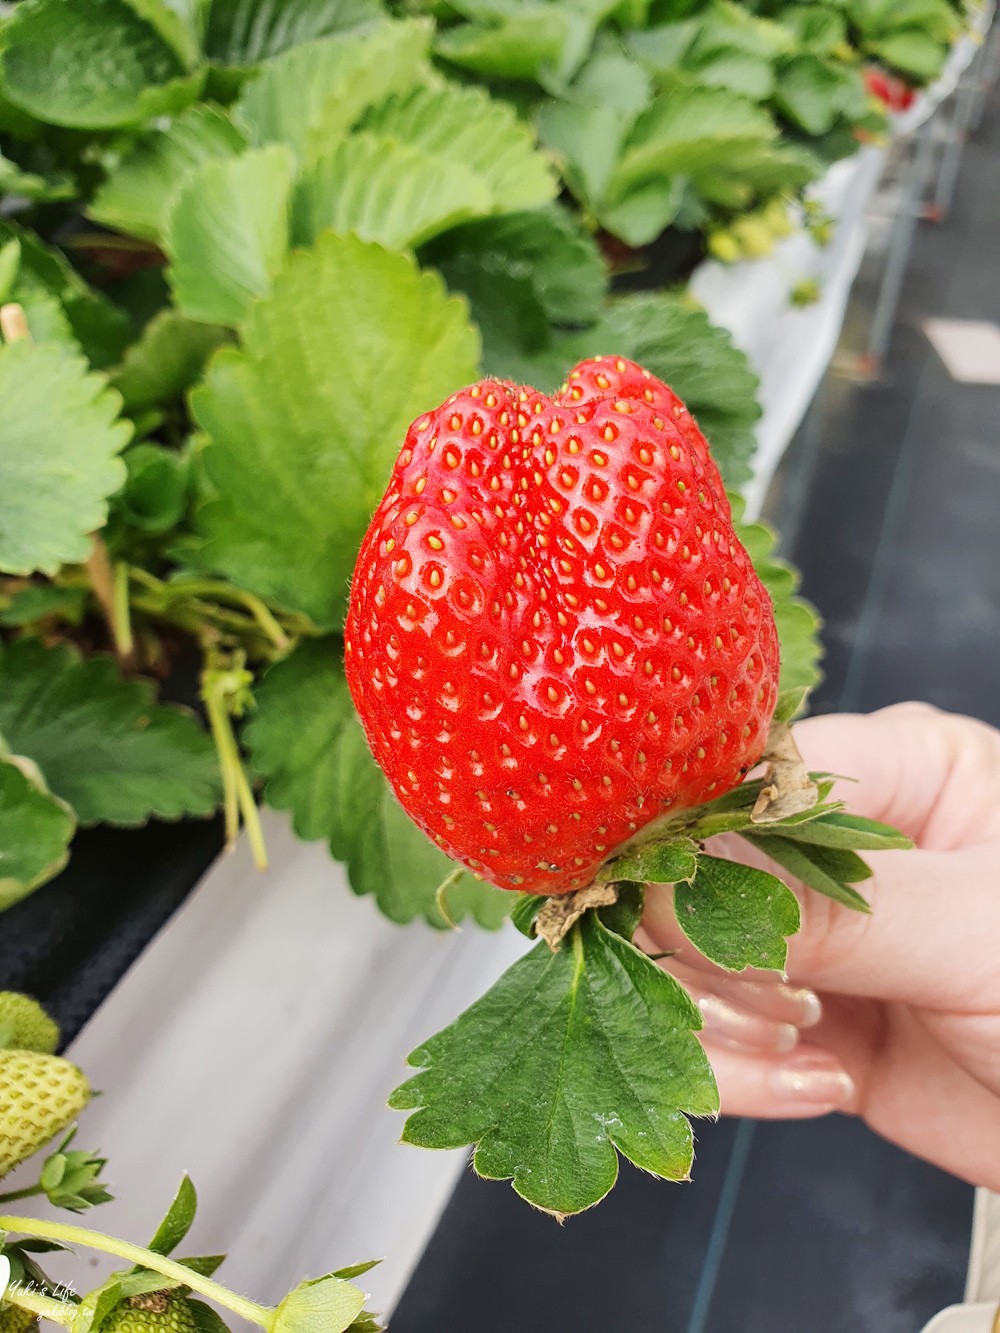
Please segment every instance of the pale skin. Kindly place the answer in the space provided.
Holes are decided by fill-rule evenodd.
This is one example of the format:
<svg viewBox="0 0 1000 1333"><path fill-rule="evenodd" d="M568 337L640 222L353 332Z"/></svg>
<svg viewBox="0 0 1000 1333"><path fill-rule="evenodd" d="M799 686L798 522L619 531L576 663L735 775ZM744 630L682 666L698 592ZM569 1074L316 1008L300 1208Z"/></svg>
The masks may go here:
<svg viewBox="0 0 1000 1333"><path fill-rule="evenodd" d="M798 745L810 769L853 775L858 781L839 783L835 793L855 812L896 826L913 838L918 850L865 853L875 877L859 886L872 903L872 915L859 915L793 883L802 908L802 932L790 941L786 982L763 972L728 976L698 956L682 938L674 921L669 890L649 892L639 944L650 951L677 950L661 963L692 989L705 1017L703 1039L719 1083L723 1113L764 1118L803 1118L839 1111L857 1115L882 1136L976 1185L1000 1191L1000 733L982 723L917 704L902 704L868 716L827 716L806 720L794 728ZM715 853L750 860L743 841L724 837L711 846Z"/></svg>

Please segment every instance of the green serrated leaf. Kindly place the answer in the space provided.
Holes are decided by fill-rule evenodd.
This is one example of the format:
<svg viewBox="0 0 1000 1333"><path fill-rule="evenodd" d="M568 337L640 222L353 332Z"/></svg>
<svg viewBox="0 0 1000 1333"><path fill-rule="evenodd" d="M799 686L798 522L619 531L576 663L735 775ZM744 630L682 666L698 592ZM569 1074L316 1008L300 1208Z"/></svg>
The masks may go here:
<svg viewBox="0 0 1000 1333"><path fill-rule="evenodd" d="M399 250L415 247L467 220L490 213L492 202L487 184L460 161L432 155L383 135L364 132L351 135L329 154L316 159L297 181L293 204L292 240L294 244L311 245L322 231L330 229Z"/></svg>
<svg viewBox="0 0 1000 1333"><path fill-rule="evenodd" d="M490 97L484 90L446 85L434 89L422 85L373 107L363 119L361 127L452 163L459 163L482 183L489 195L490 204L483 212L513 212L540 207L554 198L559 187L549 162L538 152L531 128L519 121L511 107Z"/></svg>
<svg viewBox="0 0 1000 1333"><path fill-rule="evenodd" d="M265 63L260 75L246 87L233 113L253 144L281 143L291 148L303 164L326 152L365 111L396 92L404 92L423 79L431 30L427 20L403 20L396 22L385 21L367 32L326 37L295 46Z"/></svg>
<svg viewBox="0 0 1000 1333"><path fill-rule="evenodd" d="M579 325L591 323L598 318L607 290L607 270L596 242L573 214L557 204L539 209L471 222L454 230L425 249L423 258L441 269L451 289L467 290L470 273L476 286L488 287L508 279L525 286L544 318L556 324ZM480 321L488 347L492 329L490 321Z"/></svg>
<svg viewBox="0 0 1000 1333"><path fill-rule="evenodd" d="M4 27L4 48L0 56L0 76L7 98L43 122L79 129L101 129L134 124L179 110L197 97L203 79L199 72L189 73L185 63L157 29L124 0L75 0L69 5L62 0L22 0Z"/></svg>
<svg viewBox="0 0 1000 1333"><path fill-rule="evenodd" d="M175 401L199 379L210 354L230 336L221 327L189 320L174 309L168 308L159 312L144 328L138 340L129 347L121 364L110 373L110 382L122 396L126 413L134 415Z"/></svg>
<svg viewBox="0 0 1000 1333"><path fill-rule="evenodd" d="M383 12L378 0L211 0L204 41L206 53L210 59L222 65L240 67L252 66L310 40L350 29L381 16Z"/></svg>
<svg viewBox="0 0 1000 1333"><path fill-rule="evenodd" d="M185 1174L181 1181L176 1194L168 1210L149 1243L147 1248L158 1254L169 1255L187 1234L194 1220L197 1208L197 1193L189 1177Z"/></svg>
<svg viewBox="0 0 1000 1333"><path fill-rule="evenodd" d="M729 971L740 971L748 967L782 970L787 956L786 938L799 930L800 912L794 894L776 877L764 871L702 854L693 881L676 885L674 898L677 921L685 935L698 950L713 962Z"/></svg>
<svg viewBox="0 0 1000 1333"><path fill-rule="evenodd" d="M775 556L776 534L763 523L747 523L742 519L744 507L741 497L730 495L737 534L750 555L756 571L772 599L780 646L781 667L780 691L812 690L822 678L821 668L822 646L819 636L823 621L813 606L797 594L800 577L795 567Z"/></svg>
<svg viewBox="0 0 1000 1333"><path fill-rule="evenodd" d="M68 861L68 847L75 831L76 823L73 813L65 803L52 795L30 765L12 758L0 759L0 910L6 909L55 876Z"/></svg>
<svg viewBox="0 0 1000 1333"><path fill-rule="evenodd" d="M437 928L447 926L434 898L439 887L456 865L430 842L398 804L367 746L344 680L339 642L329 639L301 643L289 657L269 668L255 692L257 709L242 733L254 770L265 779L264 797L268 805L291 811L296 834L306 840L328 840L333 856L346 864L352 888L359 894L373 894L382 912L394 921L405 922L421 916ZM465 875L448 890L448 910L455 921L469 915L488 928L497 928L513 905L514 897Z"/></svg>
<svg viewBox="0 0 1000 1333"><path fill-rule="evenodd" d="M198 514L202 563L228 575L237 583L330 628L340 622L358 546L413 418L477 375L478 341L462 302L446 296L438 275L419 272L409 259L352 237L323 234L313 251L296 253L276 282L272 296L254 307L242 332L242 350L216 353L203 385L192 393L192 411L208 439L200 458L216 494Z"/></svg>
<svg viewBox="0 0 1000 1333"><path fill-rule="evenodd" d="M692 880L698 865L699 849L696 843L688 837L679 837L668 841L656 841L630 852L606 864L599 873L598 879L608 881L620 880L638 883L669 884Z"/></svg>
<svg viewBox="0 0 1000 1333"><path fill-rule="evenodd" d="M586 14L583 9L525 0L515 7L494 9L487 21L466 23L440 32L435 43L436 54L449 63L488 79L539 80L553 75L560 82L570 78L583 60L592 41L597 14Z"/></svg>
<svg viewBox="0 0 1000 1333"><path fill-rule="evenodd" d="M286 258L289 241L289 211L294 165L290 151L282 145L271 145L230 158L217 158L204 162L191 173L175 198L168 214L164 244L171 261L169 277L177 304L186 316L212 324L234 327L240 324L254 298L268 295L274 277Z"/></svg>
<svg viewBox="0 0 1000 1333"><path fill-rule="evenodd" d="M574 1214L597 1203L614 1186L618 1169L616 1149L641 1168L668 1179L686 1179L692 1158L692 1133L684 1113L709 1116L718 1110L717 1090L706 1058L694 1035L701 1025L700 1013L676 981L590 913L578 923L555 954L542 942L509 969L490 991L446 1029L409 1055L409 1062L421 1071L393 1093L389 1105L413 1112L407 1120L403 1141L437 1149L475 1144L474 1165L479 1174L492 1179L512 1179L515 1190L532 1204L558 1215Z"/></svg>
<svg viewBox="0 0 1000 1333"><path fill-rule="evenodd" d="M358 1316L362 1314L367 1297L359 1288L341 1278L331 1275L301 1283L283 1299L277 1307L270 1325L270 1333L344 1333Z"/></svg>
<svg viewBox="0 0 1000 1333"><path fill-rule="evenodd" d="M127 423L116 421L120 401L99 376L88 373L84 362L64 348L22 341L0 346L0 535L0 569L14 574L54 573L62 563L85 561L90 548L89 534L105 524L108 499L122 484L125 469L118 457L131 432Z"/></svg>
<svg viewBox="0 0 1000 1333"><path fill-rule="evenodd" d="M87 208L88 215L97 222L130 235L156 242L162 240L171 203L179 189L200 164L208 160L233 157L246 147L246 140L224 111L209 104L201 104L190 108L175 118L167 128L150 132L142 136L112 171Z"/></svg>
<svg viewBox="0 0 1000 1333"><path fill-rule="evenodd" d="M191 714L179 708L155 703L152 683L121 678L111 660L99 657L83 660L66 645L48 648L37 639L22 638L0 649L0 729L12 750L30 756L38 765L53 793L69 805L83 824L139 825L151 816L173 820L185 815L209 815L218 805L219 785L215 753L211 740Z"/></svg>
<svg viewBox="0 0 1000 1333"><path fill-rule="evenodd" d="M863 912L871 911L868 901L851 886L851 878L864 879L872 872L856 857L866 873L858 876L855 864L839 862L835 866L822 856L832 849L816 847L793 840L787 836L755 833L751 834L743 833L753 844L802 883L849 908ZM846 866L848 873L846 878L837 872Z"/></svg>

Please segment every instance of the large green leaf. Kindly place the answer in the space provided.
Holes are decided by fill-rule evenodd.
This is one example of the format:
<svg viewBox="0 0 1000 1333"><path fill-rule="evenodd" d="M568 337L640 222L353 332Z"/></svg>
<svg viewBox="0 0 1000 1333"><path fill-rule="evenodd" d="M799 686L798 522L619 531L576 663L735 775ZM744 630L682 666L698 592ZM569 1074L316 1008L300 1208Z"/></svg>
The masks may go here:
<svg viewBox="0 0 1000 1333"><path fill-rule="evenodd" d="M224 65L243 67L253 65L312 39L349 29L380 15L383 10L378 0L210 0L204 42L206 53L210 59Z"/></svg>
<svg viewBox="0 0 1000 1333"><path fill-rule="evenodd" d="M700 1013L676 981L589 912L554 953L541 942L453 1024L410 1054L408 1063L422 1070L392 1094L390 1106L412 1111L403 1132L404 1142L440 1149L475 1144L474 1167L481 1176L513 1180L514 1189L531 1203L557 1215L574 1214L597 1203L614 1186L618 1169L617 1150L641 1168L667 1179L687 1179L692 1157L692 1132L684 1113L709 1116L718 1110L717 1092L708 1062L694 1034L701 1025Z"/></svg>
<svg viewBox="0 0 1000 1333"><path fill-rule="evenodd" d="M270 668L256 691L257 709L243 734L255 771L265 779L265 800L273 807L291 811L295 831L303 840L325 839L335 857L345 862L354 892L373 895L381 910L394 921L405 922L421 916L434 926L447 925L435 899L436 890L456 867L411 821L397 802L368 749L344 679L339 643L331 638L301 644L289 657ZM453 921L469 914L485 927L496 927L505 919L515 897L464 875L448 889L447 908Z"/></svg>
<svg viewBox="0 0 1000 1333"><path fill-rule="evenodd" d="M167 221L165 247L171 261L169 276L178 307L188 318L235 328L242 320L253 298L268 295L273 278L285 260L289 242L289 207L295 161L287 148L277 144L247 151L237 157L213 159L202 163L188 178L173 202Z"/></svg>
<svg viewBox="0 0 1000 1333"><path fill-rule="evenodd" d="M345 138L332 153L316 159L296 184L292 210L292 239L295 244L311 244L322 231L330 229L380 243L391 249L413 248L456 225L491 212L492 202L486 183L456 159L433 155L384 135L362 132Z"/></svg>
<svg viewBox="0 0 1000 1333"><path fill-rule="evenodd" d="M169 306L153 317L143 330L138 340L129 347L121 364L112 371L109 378L123 398L125 411L133 414L173 402L198 379L211 352L227 338L226 331L217 326L191 321Z"/></svg>
<svg viewBox="0 0 1000 1333"><path fill-rule="evenodd" d="M322 626L335 626L342 617L357 548L412 420L462 385L477 379L478 340L462 301L447 297L437 274L419 272L411 260L353 238L326 233L313 250L296 253L276 281L272 295L254 306L242 331L243 350L217 352L203 385L192 394L192 409L208 440L201 458L215 495L200 512L201 562L283 606L306 613Z"/></svg>
<svg viewBox="0 0 1000 1333"><path fill-rule="evenodd" d="M777 131L769 116L747 100L718 89L677 86L658 95L636 123L610 189L618 194L654 175L697 175L723 164L738 164L748 151L777 137Z"/></svg>
<svg viewBox="0 0 1000 1333"><path fill-rule="evenodd" d="M68 847L75 829L73 813L64 803L49 793L41 779L28 762L0 757L0 911L8 908L59 872L68 861ZM0 739L0 755L4 747Z"/></svg>
<svg viewBox="0 0 1000 1333"><path fill-rule="evenodd" d="M194 100L201 86L201 73L189 73L189 66L156 25L140 14L141 7L151 12L151 5L130 4L123 0L21 0L4 29L4 48L0 58L0 75L7 98L42 121L82 129L101 129L132 124L175 112Z"/></svg>
<svg viewBox="0 0 1000 1333"><path fill-rule="evenodd" d="M593 36L595 18L577 7L525 0L517 5L498 6L490 19L462 24L439 33L435 46L436 53L449 63L486 78L522 80L540 80L551 76L563 81L571 76L584 58Z"/></svg>
<svg viewBox="0 0 1000 1333"><path fill-rule="evenodd" d="M425 250L424 258L441 269L451 288L464 289L468 274L477 274L482 285L502 284L506 278L526 284L544 316L555 324L576 325L592 323L599 315L607 289L606 268L598 246L576 216L556 204L544 208L473 222L457 228ZM490 329L483 327L484 337L488 340Z"/></svg>
<svg viewBox="0 0 1000 1333"><path fill-rule="evenodd" d="M48 648L35 638L21 638L0 650L0 730L12 751L35 760L52 792L67 803L83 824L106 822L122 825L139 825L151 816L169 819L211 813L218 803L218 777L214 746L192 715L180 709L155 703L153 686L148 682L122 679L111 660L100 657L82 659L66 645Z"/></svg>
<svg viewBox="0 0 1000 1333"><path fill-rule="evenodd" d="M84 362L65 348L22 341L0 346L0 547L0 569L14 574L54 573L62 563L85 561L90 549L89 534L107 521L107 499L121 486L125 471L117 456L129 439L130 426L116 420L121 400L105 387L104 378L88 373Z"/></svg>
<svg viewBox="0 0 1000 1333"><path fill-rule="evenodd" d="M491 208L483 211L508 212L539 207L553 198L559 187L549 164L537 150L531 129L518 119L510 106L492 99L480 89L444 85L439 88L418 87L405 95L393 97L368 112L362 126L453 163L458 163L481 179L489 192Z"/></svg>
<svg viewBox="0 0 1000 1333"><path fill-rule="evenodd" d="M700 952L718 965L728 970L739 971L749 967L782 970L787 954L786 938L799 930L800 914L794 894L776 877L764 871L706 855L700 855L693 880L676 884L674 896L677 921L684 933Z"/></svg>
<svg viewBox="0 0 1000 1333"><path fill-rule="evenodd" d="M201 104L184 111L165 129L153 131L142 137L124 157L97 192L87 210L90 217L109 227L143 239L159 242L163 236L170 207L178 190L205 159L233 157L246 146L246 141L224 111L209 104Z"/></svg>
<svg viewBox="0 0 1000 1333"><path fill-rule="evenodd" d="M405 92L426 77L430 26L424 19L383 23L368 32L325 37L294 47L264 64L261 73L246 87L233 113L254 144L284 143L292 148L303 163L327 152L364 111L396 92Z"/></svg>
<svg viewBox="0 0 1000 1333"><path fill-rule="evenodd" d="M736 530L772 600L780 644L781 664L780 687L782 691L813 689L823 677L820 665L823 651L819 633L823 623L816 609L797 593L801 579L795 567L775 556L776 534L765 524L743 522L743 500L731 495Z"/></svg>

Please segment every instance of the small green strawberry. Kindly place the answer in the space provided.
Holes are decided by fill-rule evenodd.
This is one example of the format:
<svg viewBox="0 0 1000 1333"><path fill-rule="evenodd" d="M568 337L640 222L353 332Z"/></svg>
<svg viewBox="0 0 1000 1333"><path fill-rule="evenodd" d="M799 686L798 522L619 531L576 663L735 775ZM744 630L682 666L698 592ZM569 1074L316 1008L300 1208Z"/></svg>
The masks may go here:
<svg viewBox="0 0 1000 1333"><path fill-rule="evenodd" d="M38 1150L73 1121L90 1099L91 1091L88 1081L78 1068L61 1057L37 1052L0 1050L0 1178Z"/></svg>
<svg viewBox="0 0 1000 1333"><path fill-rule="evenodd" d="M129 1298L114 1309L101 1325L100 1333L197 1333L197 1321L185 1297L178 1292L171 1290L158 1290Z"/></svg>
<svg viewBox="0 0 1000 1333"><path fill-rule="evenodd" d="M725 264L733 264L739 261L743 256L743 251L741 246L730 230L719 229L709 233L707 244L708 251L714 258Z"/></svg>
<svg viewBox="0 0 1000 1333"><path fill-rule="evenodd" d="M28 996L13 991L0 991L0 1048L53 1054L57 1048L59 1040L59 1028L37 1002Z"/></svg>
<svg viewBox="0 0 1000 1333"><path fill-rule="evenodd" d="M0 1305L0 1333L37 1333L38 1327L38 1318L33 1314L16 1306L4 1303Z"/></svg>

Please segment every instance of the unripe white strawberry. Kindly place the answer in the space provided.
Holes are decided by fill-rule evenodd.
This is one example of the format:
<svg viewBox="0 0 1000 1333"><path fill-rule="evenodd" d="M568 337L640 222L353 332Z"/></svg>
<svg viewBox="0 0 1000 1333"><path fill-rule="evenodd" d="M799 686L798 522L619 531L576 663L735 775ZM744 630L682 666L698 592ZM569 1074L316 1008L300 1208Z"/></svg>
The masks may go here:
<svg viewBox="0 0 1000 1333"><path fill-rule="evenodd" d="M32 1155L74 1120L90 1099L91 1088L84 1074L66 1059L49 1054L18 1050L1 1050L0 1055L0 1178L19 1163Z"/></svg>

